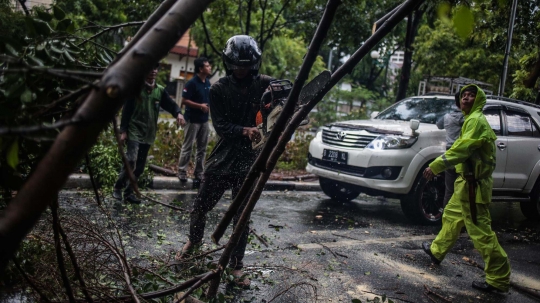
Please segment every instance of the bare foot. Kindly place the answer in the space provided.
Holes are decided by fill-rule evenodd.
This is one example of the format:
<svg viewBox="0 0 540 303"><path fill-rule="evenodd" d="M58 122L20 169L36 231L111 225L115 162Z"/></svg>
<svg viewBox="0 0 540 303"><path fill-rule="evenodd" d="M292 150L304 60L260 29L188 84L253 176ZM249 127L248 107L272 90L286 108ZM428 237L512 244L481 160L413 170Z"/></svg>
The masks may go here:
<svg viewBox="0 0 540 303"><path fill-rule="evenodd" d="M179 250L175 256L175 260L178 261L182 260L183 258L184 257L190 253L195 249L195 245L190 242L192 241L188 240L185 244L181 250Z"/></svg>
<svg viewBox="0 0 540 303"><path fill-rule="evenodd" d="M241 269L237 269L239 270L234 270L233 269L232 274L235 278L234 283L238 286L245 289L250 287L251 281L246 277Z"/></svg>

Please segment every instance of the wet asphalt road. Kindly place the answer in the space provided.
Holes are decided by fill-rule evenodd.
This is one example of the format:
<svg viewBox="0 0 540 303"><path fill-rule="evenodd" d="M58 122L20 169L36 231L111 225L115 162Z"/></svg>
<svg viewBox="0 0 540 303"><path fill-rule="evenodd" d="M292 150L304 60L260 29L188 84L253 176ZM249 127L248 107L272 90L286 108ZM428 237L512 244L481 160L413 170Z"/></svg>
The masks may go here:
<svg viewBox="0 0 540 303"><path fill-rule="evenodd" d="M355 298L365 302L384 295L396 302L446 302L435 295L426 296L426 287L453 302L537 302L539 301L513 289L507 294L485 294L471 288L472 280L483 280L483 271L471 265L466 259L484 265L465 232L440 266L433 265L420 247L421 242L433 240L440 227L412 225L405 217L397 200L382 200L361 195L358 199L348 203L335 202L318 192L264 192L254 212L251 226L257 234L267 239L270 247L265 246L254 237L248 246L245 259L246 271L252 274L252 290L235 290L230 296L230 301L275 302L349 302ZM124 207L119 211L112 210L113 217L122 227L126 239L128 255L172 253L185 243L189 223L187 215L146 202L142 206ZM512 268L512 281L524 287L540 290L540 223L527 221L521 213L518 203L496 202L491 205L493 227L510 259ZM209 240L213 228L230 203L231 198L228 192L210 214L206 232L204 249L216 248ZM90 214L94 208L87 200L90 193L63 192L64 203ZM196 192L159 191L153 193L165 202L177 201L188 209ZM230 235L230 228L222 242ZM112 200L105 200L106 204L111 205Z"/></svg>

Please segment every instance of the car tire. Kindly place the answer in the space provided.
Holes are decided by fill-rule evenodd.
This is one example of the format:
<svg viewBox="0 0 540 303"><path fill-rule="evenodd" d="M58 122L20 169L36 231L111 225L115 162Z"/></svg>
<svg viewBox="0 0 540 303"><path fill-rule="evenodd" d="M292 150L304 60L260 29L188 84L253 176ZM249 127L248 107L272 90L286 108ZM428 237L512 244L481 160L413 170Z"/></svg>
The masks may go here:
<svg viewBox="0 0 540 303"><path fill-rule="evenodd" d="M445 191L444 174L435 176L431 181L427 181L422 175L423 170L421 170L411 190L408 194L401 198L401 207L407 218L416 223L424 225L436 225L441 223L442 217L443 203Z"/></svg>
<svg viewBox="0 0 540 303"><path fill-rule="evenodd" d="M540 220L540 177L536 182L530 194L530 201L520 201L520 207L523 214L527 219L536 220Z"/></svg>
<svg viewBox="0 0 540 303"><path fill-rule="evenodd" d="M359 196L360 192L353 189L345 183L321 177L319 177L319 181L322 191L333 200L339 201L343 201L347 202L352 200Z"/></svg>

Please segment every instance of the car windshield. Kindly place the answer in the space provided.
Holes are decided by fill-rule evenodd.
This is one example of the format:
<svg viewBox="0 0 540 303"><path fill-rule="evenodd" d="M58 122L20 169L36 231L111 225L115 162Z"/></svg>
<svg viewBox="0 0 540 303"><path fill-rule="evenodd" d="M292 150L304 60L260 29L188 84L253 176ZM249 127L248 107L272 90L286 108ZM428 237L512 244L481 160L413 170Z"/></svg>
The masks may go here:
<svg viewBox="0 0 540 303"><path fill-rule="evenodd" d="M397 120L408 121L412 119L416 119L423 123L430 123L434 124L439 118L456 109L454 98L421 97L415 97L403 100L386 109L377 116L376 119L389 120Z"/></svg>

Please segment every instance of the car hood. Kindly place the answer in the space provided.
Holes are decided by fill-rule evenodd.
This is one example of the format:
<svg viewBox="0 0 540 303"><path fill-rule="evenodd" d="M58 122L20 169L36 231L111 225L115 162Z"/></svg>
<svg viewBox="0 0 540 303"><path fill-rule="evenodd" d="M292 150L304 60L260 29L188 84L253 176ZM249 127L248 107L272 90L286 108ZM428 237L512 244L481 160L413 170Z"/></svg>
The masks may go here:
<svg viewBox="0 0 540 303"><path fill-rule="evenodd" d="M336 122L328 125L328 127L352 130L363 130L374 133L383 134L411 134L410 121L394 120L370 119L368 120L353 120ZM425 123L421 123L417 131L419 133L438 130L437 126L434 124Z"/></svg>

